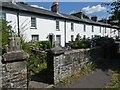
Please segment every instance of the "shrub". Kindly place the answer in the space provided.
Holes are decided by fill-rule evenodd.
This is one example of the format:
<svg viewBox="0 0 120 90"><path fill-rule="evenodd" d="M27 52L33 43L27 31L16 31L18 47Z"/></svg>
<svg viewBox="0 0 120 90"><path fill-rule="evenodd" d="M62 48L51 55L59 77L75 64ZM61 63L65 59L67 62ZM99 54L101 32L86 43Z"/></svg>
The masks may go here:
<svg viewBox="0 0 120 90"><path fill-rule="evenodd" d="M114 39L106 37L101 37L97 39L96 40L96 45L99 46L112 45L115 43L114 40Z"/></svg>
<svg viewBox="0 0 120 90"><path fill-rule="evenodd" d="M46 57L47 53L46 52L42 52L38 54L32 54L30 57L30 58L28 62L28 66L29 70L32 70L35 74L39 74L42 70L47 68Z"/></svg>
<svg viewBox="0 0 120 90"><path fill-rule="evenodd" d="M50 49L51 48L51 44L50 41L42 41L38 42L39 44L39 48L42 48L43 50Z"/></svg>
<svg viewBox="0 0 120 90"><path fill-rule="evenodd" d="M28 61L28 70L32 71L36 74L39 74L42 70L47 68L46 58L47 54L45 51L41 51L40 48L43 50L45 50L51 48L51 43L50 45L49 41L45 41L35 42L37 41L31 42L24 42L22 39L22 46L23 50L30 54L30 57ZM39 50L36 50L37 49Z"/></svg>
<svg viewBox="0 0 120 90"><path fill-rule="evenodd" d="M25 52L30 53L31 53L31 49L29 43L25 42L26 43L22 43L22 48Z"/></svg>
<svg viewBox="0 0 120 90"><path fill-rule="evenodd" d="M90 46L90 42L86 41L76 41L69 43L69 46L73 49L78 49L85 48L89 48Z"/></svg>
<svg viewBox="0 0 120 90"><path fill-rule="evenodd" d="M102 47L104 51L104 56L107 57L114 57L115 56L117 52L117 47L118 49L117 44L116 45L114 39L106 37L101 37L97 39L96 40L96 45Z"/></svg>
<svg viewBox="0 0 120 90"><path fill-rule="evenodd" d="M50 41L33 41L35 42L31 41L33 42L29 42L29 44L31 48L32 49L36 49L43 50L50 49L51 48L51 44Z"/></svg>
<svg viewBox="0 0 120 90"><path fill-rule="evenodd" d="M12 33L10 32L12 32L11 28L13 27L8 24L10 23L4 20L0 20L0 27L1 25L0 30L1 28L0 32L0 36L2 43L2 45L3 49L5 45L8 44L8 40L10 36L11 38ZM0 44L1 44L1 43L0 42Z"/></svg>

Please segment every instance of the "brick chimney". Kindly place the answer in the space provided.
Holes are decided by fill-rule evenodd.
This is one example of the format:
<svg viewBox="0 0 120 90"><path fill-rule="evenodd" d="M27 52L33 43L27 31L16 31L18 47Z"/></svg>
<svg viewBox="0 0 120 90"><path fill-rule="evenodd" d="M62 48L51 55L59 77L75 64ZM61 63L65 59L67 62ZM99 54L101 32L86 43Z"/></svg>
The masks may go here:
<svg viewBox="0 0 120 90"><path fill-rule="evenodd" d="M51 7L51 11L56 12L54 13L58 13L58 2L53 2L52 6Z"/></svg>
<svg viewBox="0 0 120 90"><path fill-rule="evenodd" d="M93 16L92 15L91 20L96 22L97 20L97 16Z"/></svg>
<svg viewBox="0 0 120 90"><path fill-rule="evenodd" d="M82 11L80 11L78 12L70 14L78 17L81 19L83 19L83 15Z"/></svg>

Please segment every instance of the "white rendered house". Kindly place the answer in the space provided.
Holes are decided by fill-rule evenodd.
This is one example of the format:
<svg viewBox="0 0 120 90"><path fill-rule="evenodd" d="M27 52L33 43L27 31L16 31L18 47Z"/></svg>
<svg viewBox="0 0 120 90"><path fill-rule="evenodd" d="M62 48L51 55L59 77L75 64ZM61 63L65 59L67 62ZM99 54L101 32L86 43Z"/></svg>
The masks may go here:
<svg viewBox="0 0 120 90"><path fill-rule="evenodd" d="M58 3L54 2L51 8L51 11L49 10L39 8L30 6L25 4L10 2L6 2L2 3L2 18L3 18L9 22L12 27L12 30L21 37L22 35L26 42L28 42L32 40L50 40L51 42L58 41L60 42L61 46L65 46L65 42L66 43L70 41L75 40L77 34L79 34L83 39L83 37L88 38L88 37L91 38L95 36L95 35L113 37L114 39L117 35L118 37L118 30L116 29L120 29L116 26L112 26L109 24L108 24L97 22L96 18L94 18L91 20L87 19L83 19L82 16L81 12L78 12L72 15L68 15L59 13L58 10Z"/></svg>

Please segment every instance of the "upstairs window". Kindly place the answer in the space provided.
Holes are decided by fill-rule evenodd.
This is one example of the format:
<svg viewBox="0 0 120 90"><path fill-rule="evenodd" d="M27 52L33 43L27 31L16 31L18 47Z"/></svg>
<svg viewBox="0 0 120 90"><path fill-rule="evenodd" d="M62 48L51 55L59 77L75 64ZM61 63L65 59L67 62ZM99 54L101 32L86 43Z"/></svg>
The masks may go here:
<svg viewBox="0 0 120 90"><path fill-rule="evenodd" d="M106 32L106 27L105 29L105 34Z"/></svg>
<svg viewBox="0 0 120 90"><path fill-rule="evenodd" d="M74 23L71 23L71 31L74 31Z"/></svg>
<svg viewBox="0 0 120 90"><path fill-rule="evenodd" d="M56 30L60 30L59 27L59 21L56 21Z"/></svg>
<svg viewBox="0 0 120 90"><path fill-rule="evenodd" d="M92 26L92 32L94 32L94 26Z"/></svg>
<svg viewBox="0 0 120 90"><path fill-rule="evenodd" d="M110 33L112 33L112 28L110 28Z"/></svg>
<svg viewBox="0 0 120 90"><path fill-rule="evenodd" d="M36 28L36 18L31 17L31 26L32 28Z"/></svg>
<svg viewBox="0 0 120 90"><path fill-rule="evenodd" d="M100 34L101 32L101 26L100 28Z"/></svg>
<svg viewBox="0 0 120 90"><path fill-rule="evenodd" d="M83 28L84 32L86 32L86 26L85 24Z"/></svg>

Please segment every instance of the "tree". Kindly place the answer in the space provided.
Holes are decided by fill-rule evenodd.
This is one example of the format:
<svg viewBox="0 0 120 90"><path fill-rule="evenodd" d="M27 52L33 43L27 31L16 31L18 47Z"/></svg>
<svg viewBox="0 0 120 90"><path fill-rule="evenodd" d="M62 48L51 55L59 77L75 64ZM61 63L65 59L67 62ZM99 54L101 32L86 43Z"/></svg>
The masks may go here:
<svg viewBox="0 0 120 90"><path fill-rule="evenodd" d="M111 15L109 18L108 22L111 24L120 26L120 1L115 1L117 2L107 3L102 4L104 5L111 6L111 10L109 11L108 11Z"/></svg>
<svg viewBox="0 0 120 90"><path fill-rule="evenodd" d="M7 43L8 45L8 41L9 37L13 36L12 35L11 32L12 34L11 29L12 27L8 24L10 23L4 20L0 20L0 39L2 40L1 43L1 48L5 46Z"/></svg>

